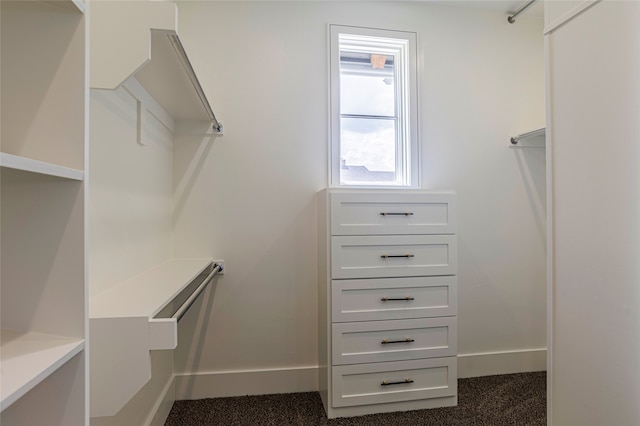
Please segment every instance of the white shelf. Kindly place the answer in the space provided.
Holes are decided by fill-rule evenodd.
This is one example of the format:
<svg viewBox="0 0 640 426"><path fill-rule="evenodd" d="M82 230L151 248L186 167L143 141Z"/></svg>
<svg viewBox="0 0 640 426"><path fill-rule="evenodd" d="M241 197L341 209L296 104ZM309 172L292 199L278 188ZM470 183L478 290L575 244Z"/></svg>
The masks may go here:
<svg viewBox="0 0 640 426"><path fill-rule="evenodd" d="M171 2L152 2L93 2L91 6L91 88L114 90L130 77L134 77L174 120L195 121L207 121L213 123L214 128L220 127L179 38L177 31L177 6ZM114 24L118 26L118 32L113 31ZM215 130L221 133L221 127Z"/></svg>
<svg viewBox="0 0 640 426"><path fill-rule="evenodd" d="M33 388L63 365L84 348L84 340L52 335L30 332L18 332L6 330L1 330L0 339L0 412L5 409Z"/></svg>
<svg viewBox="0 0 640 426"><path fill-rule="evenodd" d="M5 153L0 153L0 167L9 168L45 175L81 181L84 179L84 172L81 170L70 168L54 164Z"/></svg>
<svg viewBox="0 0 640 426"><path fill-rule="evenodd" d="M151 319L165 306L170 302L199 275L212 265L213 260L208 258L192 258L190 259L171 259L120 284L91 298L90 303L90 318L104 318L147 317Z"/></svg>

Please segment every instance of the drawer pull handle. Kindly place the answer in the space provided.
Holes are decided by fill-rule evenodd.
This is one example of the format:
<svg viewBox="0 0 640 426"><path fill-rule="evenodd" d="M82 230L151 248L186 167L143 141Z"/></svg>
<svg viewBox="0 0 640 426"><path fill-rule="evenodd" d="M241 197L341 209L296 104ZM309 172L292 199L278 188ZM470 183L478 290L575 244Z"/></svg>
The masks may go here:
<svg viewBox="0 0 640 426"><path fill-rule="evenodd" d="M390 255L384 254L380 256L382 259L395 258L412 258L416 256L412 254L396 255Z"/></svg>
<svg viewBox="0 0 640 426"><path fill-rule="evenodd" d="M403 381L391 382L387 382L386 380L381 383L381 386L388 386L404 384L414 383L414 381L408 378Z"/></svg>
<svg viewBox="0 0 640 426"><path fill-rule="evenodd" d="M390 344L407 343L411 343L415 342L415 340L410 338L405 338L407 339L400 340L396 340L390 341L386 339L382 340L381 343L381 344L385 345L386 344Z"/></svg>
<svg viewBox="0 0 640 426"><path fill-rule="evenodd" d="M383 216L411 216L415 213L409 212L381 212L380 215Z"/></svg>
<svg viewBox="0 0 640 426"><path fill-rule="evenodd" d="M394 298L382 297L381 300L382 302L393 301L414 301L415 299L414 297L406 296L408 297L400 298Z"/></svg>

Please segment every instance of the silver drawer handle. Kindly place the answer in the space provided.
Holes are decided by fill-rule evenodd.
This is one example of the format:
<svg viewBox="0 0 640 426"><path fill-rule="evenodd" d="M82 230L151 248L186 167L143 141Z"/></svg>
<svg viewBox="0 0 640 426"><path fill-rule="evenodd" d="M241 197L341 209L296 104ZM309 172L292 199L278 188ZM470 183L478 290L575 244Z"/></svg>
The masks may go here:
<svg viewBox="0 0 640 426"><path fill-rule="evenodd" d="M416 256L412 254L396 255L390 255L384 254L380 256L382 259L395 258L412 258Z"/></svg>
<svg viewBox="0 0 640 426"><path fill-rule="evenodd" d="M414 297L408 296L407 297L401 298L394 298L382 297L381 300L382 302L393 301L414 301L415 299Z"/></svg>
<svg viewBox="0 0 640 426"><path fill-rule="evenodd" d="M380 215L383 216L411 216L415 213L409 212L381 212Z"/></svg>
<svg viewBox="0 0 640 426"><path fill-rule="evenodd" d="M404 384L414 383L414 381L408 378L403 381L391 382L387 382L386 380L381 383L381 386L388 386Z"/></svg>
<svg viewBox="0 0 640 426"><path fill-rule="evenodd" d="M405 338L407 339L400 340L396 340L390 341L386 339L382 340L381 343L382 344L384 345L389 344L408 343L412 343L416 341L415 340L410 338Z"/></svg>

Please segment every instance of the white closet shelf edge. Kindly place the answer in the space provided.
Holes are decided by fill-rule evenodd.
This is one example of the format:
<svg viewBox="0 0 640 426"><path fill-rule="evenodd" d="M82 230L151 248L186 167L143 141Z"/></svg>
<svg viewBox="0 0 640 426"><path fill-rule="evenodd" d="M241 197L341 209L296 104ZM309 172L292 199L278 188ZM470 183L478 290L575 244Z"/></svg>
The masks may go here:
<svg viewBox="0 0 640 426"><path fill-rule="evenodd" d="M4 410L19 399L84 349L85 339L32 332L23 332L1 329L0 334L0 358L2 365L0 372L0 411Z"/></svg>
<svg viewBox="0 0 640 426"><path fill-rule="evenodd" d="M147 317L151 319L164 307L170 302L196 278L213 264L213 258L177 258L168 260L158 265L120 283L109 289L90 298L89 307L89 318Z"/></svg>
<svg viewBox="0 0 640 426"><path fill-rule="evenodd" d="M8 168L30 172L48 176L58 177L67 179L80 181L84 180L84 171L46 162L6 153L0 153L0 167Z"/></svg>

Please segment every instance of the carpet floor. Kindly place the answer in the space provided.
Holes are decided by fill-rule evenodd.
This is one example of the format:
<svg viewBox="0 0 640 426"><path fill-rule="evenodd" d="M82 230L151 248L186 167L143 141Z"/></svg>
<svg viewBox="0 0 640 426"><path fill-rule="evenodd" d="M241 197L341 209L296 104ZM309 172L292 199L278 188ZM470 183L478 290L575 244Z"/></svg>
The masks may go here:
<svg viewBox="0 0 640 426"><path fill-rule="evenodd" d="M536 372L463 379L458 380L458 407L453 407L369 415L349 418L327 419L318 393L314 392L218 398L175 402L164 426L187 426L211 425L240 426L397 426L482 426L546 426L546 372Z"/></svg>

